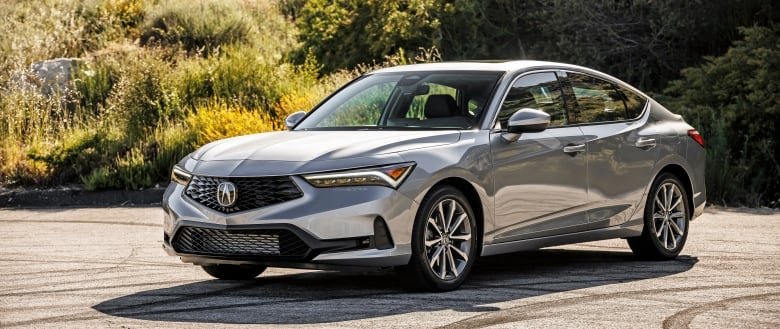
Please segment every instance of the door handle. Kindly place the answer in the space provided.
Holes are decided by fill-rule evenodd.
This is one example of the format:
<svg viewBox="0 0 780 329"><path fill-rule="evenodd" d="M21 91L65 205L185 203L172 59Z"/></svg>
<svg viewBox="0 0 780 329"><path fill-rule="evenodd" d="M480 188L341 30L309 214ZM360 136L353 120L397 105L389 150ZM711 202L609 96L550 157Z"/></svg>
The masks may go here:
<svg viewBox="0 0 780 329"><path fill-rule="evenodd" d="M563 148L563 152L571 155L575 155L578 153L583 153L587 150L585 144L570 144L572 145L568 145Z"/></svg>
<svg viewBox="0 0 780 329"><path fill-rule="evenodd" d="M656 140L651 138L640 137L635 144L636 147L648 150L656 146Z"/></svg>

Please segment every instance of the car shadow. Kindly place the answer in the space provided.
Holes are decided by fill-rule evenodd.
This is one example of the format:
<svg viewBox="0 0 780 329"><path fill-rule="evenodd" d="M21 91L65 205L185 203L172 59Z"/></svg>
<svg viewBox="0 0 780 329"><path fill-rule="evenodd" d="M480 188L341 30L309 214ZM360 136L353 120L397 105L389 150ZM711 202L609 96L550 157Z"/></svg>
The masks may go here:
<svg viewBox="0 0 780 329"><path fill-rule="evenodd" d="M499 309L483 305L605 285L662 277L689 271L698 261L697 257L681 256L675 260L659 262L638 261L628 252L545 249L481 258L467 282L458 290L445 293L423 293L409 288L409 283L391 271L347 272L317 271L275 276L263 276L248 282L211 280L140 292L108 300L94 306L95 310L113 316L156 321L246 324L312 324L364 319L417 312L425 312L450 309L465 312L481 312Z"/></svg>

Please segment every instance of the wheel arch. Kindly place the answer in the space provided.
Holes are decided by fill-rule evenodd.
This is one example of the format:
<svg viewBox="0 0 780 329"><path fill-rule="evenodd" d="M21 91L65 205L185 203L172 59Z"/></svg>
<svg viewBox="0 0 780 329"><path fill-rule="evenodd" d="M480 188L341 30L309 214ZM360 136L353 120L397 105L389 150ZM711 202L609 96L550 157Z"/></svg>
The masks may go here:
<svg viewBox="0 0 780 329"><path fill-rule="evenodd" d="M480 255L482 247L484 243L485 217L485 211L483 203L476 189L468 180L458 177L449 177L440 180L433 185L431 189L426 192L426 196L437 187L445 185L451 186L462 192L467 199L475 213L477 228L477 237L478 241L477 245L478 249L476 255Z"/></svg>
<svg viewBox="0 0 780 329"><path fill-rule="evenodd" d="M688 173L681 165L675 164L668 164L659 170L654 179L665 173L669 173L673 175L679 179L684 186L687 199L686 205L689 213L688 215L692 217L694 209L693 192L693 187L692 182Z"/></svg>

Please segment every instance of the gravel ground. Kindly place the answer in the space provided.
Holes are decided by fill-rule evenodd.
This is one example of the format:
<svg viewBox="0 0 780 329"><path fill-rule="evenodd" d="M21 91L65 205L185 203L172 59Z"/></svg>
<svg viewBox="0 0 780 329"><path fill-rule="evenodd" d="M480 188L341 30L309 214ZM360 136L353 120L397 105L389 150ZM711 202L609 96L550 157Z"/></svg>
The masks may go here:
<svg viewBox="0 0 780 329"><path fill-rule="evenodd" d="M34 210L0 210L0 328L32 327L71 328L100 327L135 328L257 327L418 328L541 328L592 327L615 328L779 328L780 320L780 213L766 211L710 209L692 224L688 243L678 260L662 262L635 261L623 240L611 240L559 247L482 259L464 286L456 292L432 294L410 291L389 271L346 272L312 271L271 268L253 282L221 282L210 278L197 267L181 263L161 250L161 210L157 208L74 208Z"/></svg>

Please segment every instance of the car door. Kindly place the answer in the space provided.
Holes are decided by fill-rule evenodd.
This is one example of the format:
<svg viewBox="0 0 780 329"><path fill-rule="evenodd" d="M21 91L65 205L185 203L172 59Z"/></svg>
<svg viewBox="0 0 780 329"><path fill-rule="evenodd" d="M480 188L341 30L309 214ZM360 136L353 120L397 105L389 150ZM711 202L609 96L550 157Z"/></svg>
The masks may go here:
<svg viewBox="0 0 780 329"><path fill-rule="evenodd" d="M554 71L530 73L517 78L506 94L496 121L496 127L490 135L491 152L494 168L494 191L495 231L491 233L494 243L567 233L579 230L587 223L586 213L583 209L587 202L587 185L584 137L579 128L569 124L561 88ZM531 108L544 111L552 116L549 128L539 133L523 133L516 142L507 142L502 138L508 119L513 113L522 108Z"/></svg>
<svg viewBox="0 0 780 329"><path fill-rule="evenodd" d="M653 167L657 158L659 138L649 129L644 129L648 117L641 115L647 101L641 96L625 87L605 79L578 72L566 72L561 75L568 106L572 121L579 125L586 139L587 151L586 155L587 165L589 210L588 221L593 227L607 227L623 223L633 214L651 178Z"/></svg>

